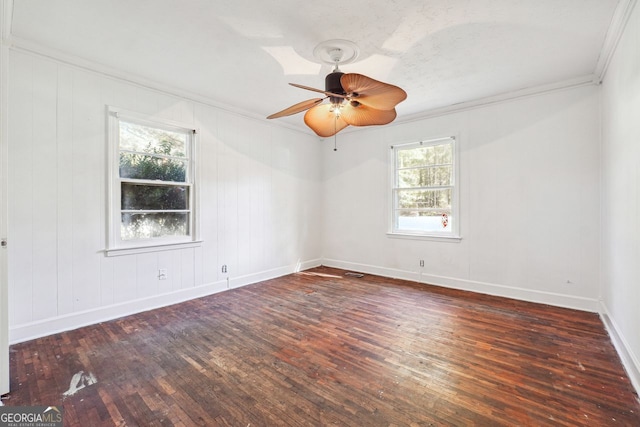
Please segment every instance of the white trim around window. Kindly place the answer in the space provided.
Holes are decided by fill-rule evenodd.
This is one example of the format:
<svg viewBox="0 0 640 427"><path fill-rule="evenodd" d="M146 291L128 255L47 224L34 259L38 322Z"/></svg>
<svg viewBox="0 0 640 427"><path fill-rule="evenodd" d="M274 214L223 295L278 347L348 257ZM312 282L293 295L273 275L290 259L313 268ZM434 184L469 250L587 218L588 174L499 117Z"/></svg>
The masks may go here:
<svg viewBox="0 0 640 427"><path fill-rule="evenodd" d="M198 232L198 214L197 155L196 130L187 125L108 106L107 111L108 158L107 231L107 256L112 256L196 246L200 243ZM132 142L127 142L127 132L133 133ZM121 163L129 160L129 173ZM137 147L135 132L140 136Z"/></svg>
<svg viewBox="0 0 640 427"><path fill-rule="evenodd" d="M459 177L457 137L453 136L444 137L393 145L390 148L390 197L389 227L387 233L389 237L431 240L460 241Z"/></svg>

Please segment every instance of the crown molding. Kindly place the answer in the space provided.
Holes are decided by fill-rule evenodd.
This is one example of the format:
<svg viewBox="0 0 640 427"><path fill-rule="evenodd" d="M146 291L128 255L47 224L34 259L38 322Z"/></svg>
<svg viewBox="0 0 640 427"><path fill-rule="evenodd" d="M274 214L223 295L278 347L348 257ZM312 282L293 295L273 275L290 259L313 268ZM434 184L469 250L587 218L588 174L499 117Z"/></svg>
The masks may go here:
<svg viewBox="0 0 640 427"><path fill-rule="evenodd" d="M266 119L261 115L233 106L221 103L211 98L121 70L90 60L79 57L11 35L10 40L10 49L43 57L59 63L101 75L105 77L122 81L141 87L159 92L167 95L176 96L247 118L262 122ZM601 79L598 74L594 73L553 83L524 88L491 96L428 110L399 117L392 123L386 126L397 125L464 111L547 93L600 83ZM281 121L273 125L309 135L315 135L305 127ZM363 129L357 127L348 127L343 133L357 132ZM621 0L625 5L635 4L636 0ZM13 0L3 0L3 7L7 3L12 3ZM632 6L624 9L630 13ZM625 14L625 24L629 15Z"/></svg>
<svg viewBox="0 0 640 427"><path fill-rule="evenodd" d="M510 102L516 100L569 89L592 85L596 85L595 74L586 75L552 83L524 88L491 96L438 108L433 109L405 116L394 122L394 124L401 124L456 113L500 103Z"/></svg>
<svg viewBox="0 0 640 427"><path fill-rule="evenodd" d="M636 4L638 0L619 0L619 1L613 16L602 47L594 73L598 84L602 83L606 75L610 63Z"/></svg>
<svg viewBox="0 0 640 427"><path fill-rule="evenodd" d="M90 60L79 57L20 38L13 35L11 39L10 47L13 51L39 56L58 63L100 75L107 78L122 81L140 87L158 92L166 95L175 96L231 113L242 117L264 122L266 118L261 115L230 105L219 102L211 98L189 91L115 68ZM304 128L284 122L280 122L274 125L309 135L312 134Z"/></svg>
<svg viewBox="0 0 640 427"><path fill-rule="evenodd" d="M557 82L525 88L496 95L427 110L417 113L410 114L399 117L392 123L385 125L386 127L400 125L408 123L432 118L466 111L491 105L505 103L520 99L586 86L598 85L596 75L592 74L585 75ZM343 134L361 131L363 128L350 126L341 131Z"/></svg>
<svg viewBox="0 0 640 427"><path fill-rule="evenodd" d="M13 6L14 0L1 0L0 9L0 40L1 44L6 45L11 45L11 33L13 10Z"/></svg>

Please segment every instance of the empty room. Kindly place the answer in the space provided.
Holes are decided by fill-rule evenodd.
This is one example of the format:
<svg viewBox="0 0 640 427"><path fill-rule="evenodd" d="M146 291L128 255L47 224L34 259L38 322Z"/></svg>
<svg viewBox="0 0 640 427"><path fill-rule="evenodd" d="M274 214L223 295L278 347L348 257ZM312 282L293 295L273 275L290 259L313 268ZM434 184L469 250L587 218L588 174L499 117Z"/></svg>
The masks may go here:
<svg viewBox="0 0 640 427"><path fill-rule="evenodd" d="M606 426L640 426L640 8L635 0L434 0L321 2L237 0L0 0L0 426Z"/></svg>

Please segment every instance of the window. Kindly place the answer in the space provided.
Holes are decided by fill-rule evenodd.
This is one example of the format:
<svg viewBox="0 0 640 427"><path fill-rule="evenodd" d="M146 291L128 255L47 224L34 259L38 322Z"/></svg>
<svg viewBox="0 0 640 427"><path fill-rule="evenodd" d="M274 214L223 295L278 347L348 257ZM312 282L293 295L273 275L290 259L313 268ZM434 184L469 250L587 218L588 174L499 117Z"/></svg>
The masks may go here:
<svg viewBox="0 0 640 427"><path fill-rule="evenodd" d="M141 247L194 242L194 142L195 130L163 122L157 122L131 114L122 113L111 110L110 114L111 174L110 196L111 216L109 249Z"/></svg>
<svg viewBox="0 0 640 427"><path fill-rule="evenodd" d="M455 137L448 137L439 139L392 146L392 219L391 234L403 234L423 236L458 237L458 224L456 174L456 158Z"/></svg>

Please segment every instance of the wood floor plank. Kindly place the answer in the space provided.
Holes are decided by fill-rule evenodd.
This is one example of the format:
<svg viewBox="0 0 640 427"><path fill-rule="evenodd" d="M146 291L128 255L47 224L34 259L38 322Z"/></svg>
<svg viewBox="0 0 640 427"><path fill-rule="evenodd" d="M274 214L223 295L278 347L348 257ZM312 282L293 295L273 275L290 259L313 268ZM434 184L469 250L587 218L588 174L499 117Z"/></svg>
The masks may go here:
<svg viewBox="0 0 640 427"><path fill-rule="evenodd" d="M66 426L350 426L515 426L640 426L640 404L599 317L595 314L368 275L362 278L346 277L343 270L321 267L199 299L11 346L11 393L2 400L7 405L64 405ZM82 380L77 391L72 385L81 373L95 377L95 382Z"/></svg>

